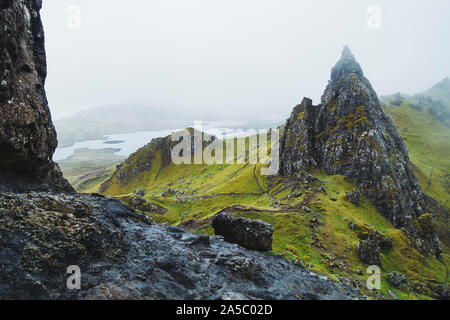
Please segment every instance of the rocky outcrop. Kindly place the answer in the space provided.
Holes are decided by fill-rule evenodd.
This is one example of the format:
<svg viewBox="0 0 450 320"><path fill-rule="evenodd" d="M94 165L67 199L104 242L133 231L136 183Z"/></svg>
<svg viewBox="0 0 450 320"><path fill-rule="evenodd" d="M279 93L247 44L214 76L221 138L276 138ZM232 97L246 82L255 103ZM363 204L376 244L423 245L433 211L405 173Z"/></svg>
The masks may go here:
<svg viewBox="0 0 450 320"><path fill-rule="evenodd" d="M44 35L39 12L41 5L41 1L35 0L28 0L22 1L12 0L3 2L0 11L0 153L0 190L9 190L14 191L63 189L67 190L71 189L67 182L62 178L62 174L58 167L52 160L52 156L57 144L55 128L52 123L44 88L46 73L46 59L44 45Z"/></svg>
<svg viewBox="0 0 450 320"><path fill-rule="evenodd" d="M385 252L391 249L393 245L391 239L383 235L370 225L358 225L349 220L349 225L350 229L354 231L357 235L360 241L357 245L357 250L358 256L362 262L371 265L375 265L380 266L380 253Z"/></svg>
<svg viewBox="0 0 450 320"><path fill-rule="evenodd" d="M361 192L355 189L353 189L353 191L346 194L346 198L348 201L356 206L358 206L361 199Z"/></svg>
<svg viewBox="0 0 450 320"><path fill-rule="evenodd" d="M411 224L405 228L405 232L413 239L416 247L422 252L430 252L436 256L438 256L442 251L442 244L438 237L433 225L433 216L428 213L422 215Z"/></svg>
<svg viewBox="0 0 450 320"><path fill-rule="evenodd" d="M416 218L423 213L425 208L424 197L410 167L407 148L392 120L383 110L376 94L368 80L364 77L362 69L346 46L341 58L332 70L331 79L322 97L321 105L314 106L311 100L305 98L300 106L295 107L290 117L287 121L281 147L282 175L291 176L302 170L307 170L319 166L324 168L328 174L341 174L353 179L364 195L371 199L381 212L390 219L395 226L400 227L411 219Z"/></svg>
<svg viewBox="0 0 450 320"><path fill-rule="evenodd" d="M278 257L247 250L237 245L225 242L219 238L191 234L175 227L165 227L153 224L146 215L136 213L120 202L109 198L97 196L41 193L17 194L0 194L0 280L0 299L218 299L230 297L245 299L349 299L360 298L358 290L317 275L302 267ZM68 277L67 268L72 265L79 266L81 273L81 289L69 290L66 285Z"/></svg>
<svg viewBox="0 0 450 320"><path fill-rule="evenodd" d="M407 279L405 275L397 272L392 272L388 274L388 278L387 279L389 283L390 284L394 287L396 288L400 288L402 286L407 284Z"/></svg>
<svg viewBox="0 0 450 320"><path fill-rule="evenodd" d="M155 203L148 201L142 196L136 193L132 196L127 196L117 197L117 200L118 199L132 208L142 213L157 213L162 215L166 213L167 211L166 209L159 205Z"/></svg>
<svg viewBox="0 0 450 320"><path fill-rule="evenodd" d="M310 99L304 98L301 104L294 109L284 128L280 145L281 174L288 177L301 176L302 172L321 167L329 174L340 174L348 177L357 185L361 193L372 201L380 212L389 219L396 228L404 227L426 212L426 199L412 171L406 146L391 118L385 113L371 84L364 76L362 69L349 49L345 46L341 58L333 68L331 74L331 79L322 97L320 105L314 106Z"/></svg>
<svg viewBox="0 0 450 320"><path fill-rule="evenodd" d="M213 217L212 225L216 235L220 235L224 237L225 241L238 244L250 250L263 251L268 251L272 249L272 243L273 227L269 224L260 220L252 220L240 217L233 217L232 213L222 212Z"/></svg>
<svg viewBox="0 0 450 320"><path fill-rule="evenodd" d="M371 265L381 266L380 265L380 247L378 242L377 240L372 238L369 238L365 240L361 240L357 245L357 250L359 259L364 263Z"/></svg>

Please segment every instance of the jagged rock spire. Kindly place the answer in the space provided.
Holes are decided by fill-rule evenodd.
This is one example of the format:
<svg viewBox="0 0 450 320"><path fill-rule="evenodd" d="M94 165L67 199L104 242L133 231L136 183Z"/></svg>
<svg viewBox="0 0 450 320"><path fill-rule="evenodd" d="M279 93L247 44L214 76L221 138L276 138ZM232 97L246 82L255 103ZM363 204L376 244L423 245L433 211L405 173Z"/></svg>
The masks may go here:
<svg viewBox="0 0 450 320"><path fill-rule="evenodd" d="M349 47L345 46L342 52L341 58L333 68L331 74L331 82L337 82L343 79L352 73L362 77L364 75L360 65L356 60Z"/></svg>
<svg viewBox="0 0 450 320"><path fill-rule="evenodd" d="M355 105L359 106L365 103L369 100L371 105L380 105L377 95L370 83L365 77L361 67L350 50L348 46L345 46L340 59L332 69L331 74L331 78L325 91L321 99L321 104L326 105L333 101L339 101L340 105L350 107Z"/></svg>
<svg viewBox="0 0 450 320"><path fill-rule="evenodd" d="M280 146L281 171L284 176L294 177L315 167L323 168L328 174L339 174L347 176L360 188L361 192L373 202L381 213L390 219L395 227L403 227L426 211L425 197L411 169L407 149L393 121L383 110L377 96L370 83L364 76L363 71L348 47L344 47L341 58L332 69L331 78L323 95L321 105L313 106L311 100L305 98L300 106L295 107L285 126Z"/></svg>

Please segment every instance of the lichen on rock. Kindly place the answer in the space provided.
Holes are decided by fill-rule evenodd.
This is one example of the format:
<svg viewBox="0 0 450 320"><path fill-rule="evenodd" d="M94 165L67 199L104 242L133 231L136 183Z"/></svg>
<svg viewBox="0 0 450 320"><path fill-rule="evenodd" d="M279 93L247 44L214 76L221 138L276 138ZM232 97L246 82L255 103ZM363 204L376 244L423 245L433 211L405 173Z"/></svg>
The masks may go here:
<svg viewBox="0 0 450 320"><path fill-rule="evenodd" d="M348 177L358 188L361 193L374 203L380 213L387 217L396 228L403 228L410 225L426 211L427 201L411 168L407 148L391 117L385 113L375 91L364 75L360 65L355 59L349 48L345 46L341 58L333 68L331 74L331 79L321 99L321 105L314 106L311 100L305 98L299 106L295 107L283 130L280 145L280 165L282 175L288 177L300 176L301 172L319 168L331 175L338 174ZM439 256L439 247L429 251ZM436 241L432 246L438 246Z"/></svg>
<svg viewBox="0 0 450 320"><path fill-rule="evenodd" d="M23 1L4 1L0 13L0 155L0 190L22 191L31 190L71 190L58 167L52 160L53 153L57 146L56 132L52 122L44 87L46 75L46 59L44 43L44 33L39 13L42 3L36 0L27 0Z"/></svg>

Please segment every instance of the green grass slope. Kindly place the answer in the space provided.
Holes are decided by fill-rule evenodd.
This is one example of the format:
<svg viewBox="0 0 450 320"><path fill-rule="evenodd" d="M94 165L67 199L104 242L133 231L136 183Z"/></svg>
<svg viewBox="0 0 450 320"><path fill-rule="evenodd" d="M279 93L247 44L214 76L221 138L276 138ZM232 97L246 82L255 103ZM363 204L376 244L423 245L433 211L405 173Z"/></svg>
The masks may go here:
<svg viewBox="0 0 450 320"><path fill-rule="evenodd" d="M103 182L109 179L115 170L116 166L126 159L125 157L115 155L114 152L119 151L111 148L98 150L94 150L85 148L75 150L73 155L68 158L68 159L60 161L58 163L64 175L78 192L85 193L96 193Z"/></svg>
<svg viewBox="0 0 450 320"><path fill-rule="evenodd" d="M431 293L429 288L418 293L410 288L396 289L391 287L386 280L388 272L396 271L406 274L410 281L428 287L432 284L445 282L447 273L443 264L433 257L423 257L414 247L410 240L399 230L394 228L389 221L379 214L367 198L357 207L345 200L346 192L351 192L354 186L342 176L329 176L321 172L313 172L317 180L307 185L286 179L261 176L260 172L261 166L247 163L230 165L176 165L167 160L167 150L171 144L167 139L163 145L150 144L141 149L124 162L118 170L101 187L102 193L120 198L132 196L135 190L142 189L148 201L159 205L168 211L164 214L152 214L153 220L180 226L195 233L212 234L211 217L223 210L230 211L239 216L266 221L274 226L274 240L272 254L278 254L290 259L299 261L309 268L339 281L351 281L358 284L369 294L365 288L365 281L368 276L365 272L367 267L358 259L356 246L360 238L350 227L351 222L364 228L375 229L393 240L393 249L381 253L382 291L369 293L377 298L390 299L395 294L401 299L428 299ZM413 120L409 119L407 110L400 112L408 106L403 106L398 109L390 110L399 126L407 128L406 140L411 153L411 159L416 165L422 185L427 184L426 178L430 166L435 167L431 185L426 191L444 204L448 196L444 178L448 169L448 157L443 156L442 149L449 146L444 136L433 132L433 146L424 146L431 136L420 140L420 129L412 129ZM450 264L447 250L443 255L445 263ZM135 170L145 164L149 165L149 170ZM250 156L258 151L252 149ZM423 132L428 133L422 123ZM424 119L417 119L419 124Z"/></svg>

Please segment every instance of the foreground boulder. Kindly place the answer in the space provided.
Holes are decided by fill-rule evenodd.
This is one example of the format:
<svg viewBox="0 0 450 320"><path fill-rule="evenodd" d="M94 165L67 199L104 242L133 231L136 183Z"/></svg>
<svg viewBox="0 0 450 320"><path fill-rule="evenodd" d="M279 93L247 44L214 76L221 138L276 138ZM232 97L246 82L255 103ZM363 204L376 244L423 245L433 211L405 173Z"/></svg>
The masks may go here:
<svg viewBox="0 0 450 320"><path fill-rule="evenodd" d="M396 288L400 288L403 285L407 284L407 279L405 275L397 272L392 272L388 274L388 278L387 279L389 283L390 284L394 287Z"/></svg>
<svg viewBox="0 0 450 320"><path fill-rule="evenodd" d="M272 250L272 243L273 227L269 224L260 220L252 220L239 217L235 218L231 213L222 212L213 217L212 225L216 235L220 235L224 237L225 241L238 244L250 250L263 251L267 251Z"/></svg>
<svg viewBox="0 0 450 320"><path fill-rule="evenodd" d="M361 261L366 264L380 266L380 247L378 242L374 239L370 238L371 239L361 240L357 245L357 247L358 255Z"/></svg>
<svg viewBox="0 0 450 320"><path fill-rule="evenodd" d="M357 225L351 222L350 221L349 226L357 235L360 241L357 246L358 255L361 261L370 265L376 265L380 266L380 255L381 251L386 251L391 249L393 245L391 239L383 235L379 232L373 227L369 225Z"/></svg>
<svg viewBox="0 0 450 320"><path fill-rule="evenodd" d="M0 194L0 289L0 299L224 299L232 297L243 299L356 299L361 297L357 289L329 280L281 258L253 251L225 242L218 238L192 234L175 227L164 227L153 224L147 216L134 211L120 202L109 198L97 196L42 193L16 194ZM70 274L66 274L67 268L73 264L81 269L81 289L69 290L66 284Z"/></svg>

